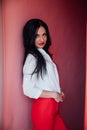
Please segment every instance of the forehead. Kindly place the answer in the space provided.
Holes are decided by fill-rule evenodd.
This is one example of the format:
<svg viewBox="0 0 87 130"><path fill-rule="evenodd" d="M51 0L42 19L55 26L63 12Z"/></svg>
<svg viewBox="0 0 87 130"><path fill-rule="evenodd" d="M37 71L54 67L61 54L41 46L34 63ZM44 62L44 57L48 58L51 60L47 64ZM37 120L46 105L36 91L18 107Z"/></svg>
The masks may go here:
<svg viewBox="0 0 87 130"><path fill-rule="evenodd" d="M37 32L37 34L41 34L46 33L46 29L42 26L40 26Z"/></svg>

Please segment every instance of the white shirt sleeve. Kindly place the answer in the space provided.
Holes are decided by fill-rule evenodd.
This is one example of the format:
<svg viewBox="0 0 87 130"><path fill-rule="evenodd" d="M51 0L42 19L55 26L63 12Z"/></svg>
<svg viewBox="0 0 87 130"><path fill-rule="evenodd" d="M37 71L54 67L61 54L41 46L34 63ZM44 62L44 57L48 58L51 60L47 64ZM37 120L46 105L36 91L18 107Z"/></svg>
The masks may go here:
<svg viewBox="0 0 87 130"><path fill-rule="evenodd" d="M40 88L36 87L36 85L37 79L36 74L31 75L35 68L36 64L36 60L34 56L30 54L29 54L26 59L23 69L23 89L24 95L28 96L28 97L36 99L39 98L40 94L41 96L42 90Z"/></svg>

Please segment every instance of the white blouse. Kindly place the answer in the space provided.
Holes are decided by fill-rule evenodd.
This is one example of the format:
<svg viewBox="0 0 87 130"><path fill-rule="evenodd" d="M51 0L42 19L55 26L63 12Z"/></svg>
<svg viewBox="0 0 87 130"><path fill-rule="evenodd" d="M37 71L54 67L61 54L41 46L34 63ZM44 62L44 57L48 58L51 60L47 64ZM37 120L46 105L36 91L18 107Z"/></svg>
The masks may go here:
<svg viewBox="0 0 87 130"><path fill-rule="evenodd" d="M37 74L35 74L31 75L34 70L36 65L36 61L35 57L31 54L28 54L28 55L25 62L23 69L23 89L24 95L28 96L28 97L36 99L39 98L43 90L54 91L59 92L59 94L61 90L60 89L59 78L57 68L55 64L50 57L44 50L39 48L40 49L38 49L45 59L46 61L46 65L47 71L46 75L43 76L43 78L39 77L40 78L37 78Z"/></svg>

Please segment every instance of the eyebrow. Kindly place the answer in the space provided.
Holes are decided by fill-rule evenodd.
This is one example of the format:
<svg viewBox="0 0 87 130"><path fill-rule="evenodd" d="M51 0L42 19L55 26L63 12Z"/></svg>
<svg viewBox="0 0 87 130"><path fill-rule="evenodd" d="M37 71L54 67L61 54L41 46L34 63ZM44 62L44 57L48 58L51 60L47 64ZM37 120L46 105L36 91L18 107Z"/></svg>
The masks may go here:
<svg viewBox="0 0 87 130"><path fill-rule="evenodd" d="M43 35L47 35L47 33L45 32L43 33L42 34ZM36 36L41 35L37 33L36 33Z"/></svg>

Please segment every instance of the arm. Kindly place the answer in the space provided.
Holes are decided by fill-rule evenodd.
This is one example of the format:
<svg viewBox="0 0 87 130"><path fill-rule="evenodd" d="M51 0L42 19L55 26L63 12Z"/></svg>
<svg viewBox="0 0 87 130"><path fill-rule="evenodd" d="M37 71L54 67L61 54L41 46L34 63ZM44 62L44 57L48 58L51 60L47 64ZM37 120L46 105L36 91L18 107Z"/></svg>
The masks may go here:
<svg viewBox="0 0 87 130"><path fill-rule="evenodd" d="M35 98L36 99L40 97L43 98L52 98L57 102L62 102L63 100L63 96L65 96L61 93L56 92L52 91L42 90L36 87L35 86L34 82L35 84L35 78L32 78L31 80L31 75L28 75L24 74L23 81L23 87L24 95L25 95L31 98Z"/></svg>
<svg viewBox="0 0 87 130"><path fill-rule="evenodd" d="M63 99L64 95L65 94L61 93L50 91L43 90L40 96L40 97L45 98L52 98L57 102L63 102Z"/></svg>
<svg viewBox="0 0 87 130"><path fill-rule="evenodd" d="M41 95L42 91L41 89L37 88L35 84L37 80L35 74L32 76L31 75L36 65L36 60L34 56L30 54L29 54L26 59L25 63L23 67L23 91L24 95L29 97L32 98L36 99Z"/></svg>

